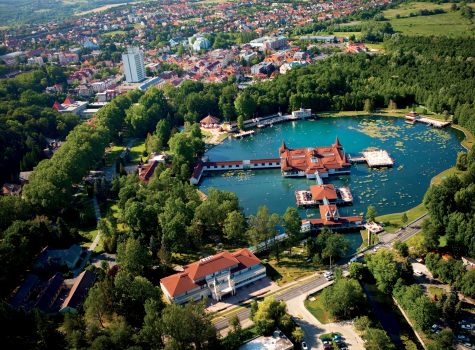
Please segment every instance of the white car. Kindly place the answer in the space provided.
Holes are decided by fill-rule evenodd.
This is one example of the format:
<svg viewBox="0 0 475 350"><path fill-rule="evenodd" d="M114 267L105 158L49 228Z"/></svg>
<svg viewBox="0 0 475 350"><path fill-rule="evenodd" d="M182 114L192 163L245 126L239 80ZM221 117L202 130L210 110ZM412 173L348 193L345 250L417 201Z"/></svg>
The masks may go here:
<svg viewBox="0 0 475 350"><path fill-rule="evenodd" d="M472 349L472 345L469 343L464 343L463 346L468 347L466 348Z"/></svg>
<svg viewBox="0 0 475 350"><path fill-rule="evenodd" d="M380 247L376 247L373 249L376 253L377 251L379 248Z"/></svg>
<svg viewBox="0 0 475 350"><path fill-rule="evenodd" d="M331 272L325 272L324 275L326 277L331 276L334 274Z"/></svg>
<svg viewBox="0 0 475 350"><path fill-rule="evenodd" d="M331 345L333 344L329 341L323 341L322 344L325 345Z"/></svg>
<svg viewBox="0 0 475 350"><path fill-rule="evenodd" d="M326 276L326 278L329 282L330 281L333 279L333 275L328 275L330 276Z"/></svg>
<svg viewBox="0 0 475 350"><path fill-rule="evenodd" d="M458 335L457 338L461 340L467 340L468 342L469 338L463 335Z"/></svg>
<svg viewBox="0 0 475 350"><path fill-rule="evenodd" d="M471 325L463 324L465 325L461 325L461 326L462 329L466 329L471 330L472 328L472 326Z"/></svg>
<svg viewBox="0 0 475 350"><path fill-rule="evenodd" d="M414 274L418 276L423 276L424 274L420 271L416 269L414 269Z"/></svg>
<svg viewBox="0 0 475 350"><path fill-rule="evenodd" d="M431 331L434 332L436 332L438 330L438 326L439 325L435 324L431 327Z"/></svg>
<svg viewBox="0 0 475 350"><path fill-rule="evenodd" d="M351 260L350 258L350 265L352 262L356 262L357 260L356 256L355 258L354 256Z"/></svg>
<svg viewBox="0 0 475 350"><path fill-rule="evenodd" d="M302 342L301 345L301 349L304 350L308 350L308 347L305 342Z"/></svg>

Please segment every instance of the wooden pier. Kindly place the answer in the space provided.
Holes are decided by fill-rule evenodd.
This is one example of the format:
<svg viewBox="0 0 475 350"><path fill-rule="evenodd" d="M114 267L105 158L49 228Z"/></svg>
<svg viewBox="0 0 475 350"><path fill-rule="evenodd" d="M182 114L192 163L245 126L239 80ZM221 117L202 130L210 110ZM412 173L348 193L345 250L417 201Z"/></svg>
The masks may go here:
<svg viewBox="0 0 475 350"><path fill-rule="evenodd" d="M254 130L249 130L251 131L243 131L239 133L233 135L234 138L236 139L240 139L247 136L253 135L255 133Z"/></svg>
<svg viewBox="0 0 475 350"><path fill-rule="evenodd" d="M347 158L350 163L355 164L362 163L366 163L370 167L382 167L391 166L394 164L394 160L390 157L388 152L384 150L376 150L374 151L370 151L362 152L362 156L354 156L348 155Z"/></svg>

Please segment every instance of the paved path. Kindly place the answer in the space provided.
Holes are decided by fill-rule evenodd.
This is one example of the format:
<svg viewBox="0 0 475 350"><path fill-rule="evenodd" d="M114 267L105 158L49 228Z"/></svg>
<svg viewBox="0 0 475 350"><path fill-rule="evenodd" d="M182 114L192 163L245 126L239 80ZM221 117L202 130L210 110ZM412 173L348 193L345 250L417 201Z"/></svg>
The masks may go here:
<svg viewBox="0 0 475 350"><path fill-rule="evenodd" d="M294 288L286 290L280 294L274 295L275 299L285 301L294 308L296 303L302 303L302 308L304 299L303 295L311 294L313 289L324 288L328 282L323 276L319 276ZM375 246L384 247L390 244L397 239L404 241L408 239L420 231L420 226L423 220L427 216L424 216L407 225L406 229L386 242L387 243L379 243ZM219 332L226 330L229 326L229 320L232 315L213 323ZM247 308L240 311L235 314L244 326L248 321L250 310L251 309ZM334 267L341 267L345 273L348 271L348 264L349 260L346 259ZM365 254L374 253L374 249L368 249L358 256L357 260L362 261ZM316 349L316 346L310 346L309 349ZM323 328L317 333L322 335ZM298 300L298 302L293 302L294 298ZM289 311L292 315L291 307L289 307ZM319 330L317 329L313 329L312 332ZM301 308L299 305L299 311Z"/></svg>

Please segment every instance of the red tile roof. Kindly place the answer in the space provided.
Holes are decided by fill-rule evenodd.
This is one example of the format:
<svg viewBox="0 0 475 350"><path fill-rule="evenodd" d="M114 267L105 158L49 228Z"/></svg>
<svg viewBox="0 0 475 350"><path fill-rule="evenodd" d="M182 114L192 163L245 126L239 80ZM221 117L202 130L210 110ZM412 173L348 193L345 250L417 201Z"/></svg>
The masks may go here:
<svg viewBox="0 0 475 350"><path fill-rule="evenodd" d="M327 185L318 185L310 186L310 190L312 194L312 199L315 200L323 200L325 197L329 200L333 200L337 199L337 195L335 190L334 185L329 184Z"/></svg>
<svg viewBox="0 0 475 350"><path fill-rule="evenodd" d="M69 105L74 104L77 102L70 97L68 95L62 105Z"/></svg>
<svg viewBox="0 0 475 350"><path fill-rule="evenodd" d="M61 309L66 307L70 307L77 310L84 299L95 278L95 274L91 271L85 270L79 275L68 296L62 304Z"/></svg>
<svg viewBox="0 0 475 350"><path fill-rule="evenodd" d="M201 278L221 270L237 265L237 266L230 271L233 273L260 263L260 260L246 248L245 248L231 254L227 251L226 251L211 257L206 258L191 264L183 266L184 272L179 273L160 279L161 283L172 297L179 295L185 292L199 287L206 284L206 280L195 283L193 282Z"/></svg>

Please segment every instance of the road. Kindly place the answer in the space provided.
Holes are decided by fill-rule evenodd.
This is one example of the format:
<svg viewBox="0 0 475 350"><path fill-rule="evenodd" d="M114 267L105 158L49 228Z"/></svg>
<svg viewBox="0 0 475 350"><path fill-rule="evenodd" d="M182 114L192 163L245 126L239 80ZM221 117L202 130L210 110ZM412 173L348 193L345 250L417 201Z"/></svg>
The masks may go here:
<svg viewBox="0 0 475 350"><path fill-rule="evenodd" d="M302 295L310 294L312 290L316 289L324 285L329 282L322 276L321 276L295 287L283 292L279 295L274 296L276 300L282 300L288 302L296 298L302 298ZM420 226L423 220L428 215L425 215L417 220L407 225L406 228L385 243L380 243L375 246L388 247L397 239L404 241L408 239L420 231ZM223 331L229 327L229 320L234 314L214 323L215 327L218 331ZM249 318L250 310L251 309L247 308L240 311L235 314L242 323ZM347 259L337 264L337 267L342 267L344 271L348 271L348 264L349 260ZM362 261L363 256L366 254L374 253L374 249L369 249L359 255L357 261Z"/></svg>

